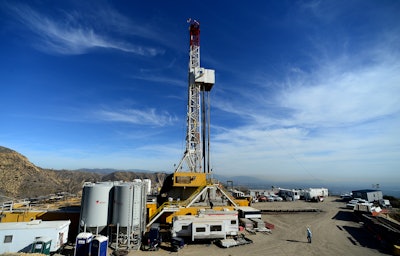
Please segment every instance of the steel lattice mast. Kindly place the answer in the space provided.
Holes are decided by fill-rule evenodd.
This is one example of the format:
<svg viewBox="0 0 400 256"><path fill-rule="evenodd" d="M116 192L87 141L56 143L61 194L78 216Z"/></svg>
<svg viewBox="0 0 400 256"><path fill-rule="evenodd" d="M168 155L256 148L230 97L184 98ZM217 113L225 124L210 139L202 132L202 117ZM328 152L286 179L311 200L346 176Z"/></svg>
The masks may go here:
<svg viewBox="0 0 400 256"><path fill-rule="evenodd" d="M185 164L186 162L189 172L209 172L209 155L208 151L209 145L205 140L209 141L209 118L206 117L209 116L209 93L215 81L215 74L214 70L206 69L200 67L200 25L198 21L189 19L190 46L189 59L189 73L188 77L189 87L188 92L187 121L186 149L183 157L178 166L176 167L175 172L180 171L184 162Z"/></svg>

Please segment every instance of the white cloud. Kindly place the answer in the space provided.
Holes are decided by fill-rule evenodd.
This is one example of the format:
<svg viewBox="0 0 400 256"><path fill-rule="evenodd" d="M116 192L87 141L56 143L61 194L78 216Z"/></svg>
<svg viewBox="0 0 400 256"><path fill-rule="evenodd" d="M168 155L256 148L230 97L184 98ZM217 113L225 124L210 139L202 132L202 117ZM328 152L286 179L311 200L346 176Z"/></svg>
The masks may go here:
<svg viewBox="0 0 400 256"><path fill-rule="evenodd" d="M17 20L18 20L35 35L37 40L33 45L41 51L60 54L80 54L85 53L94 48L102 48L113 49L145 56L154 56L165 52L157 48L134 44L121 40L115 39L115 36L111 37L99 29L95 29L92 25L88 25L83 19L86 15L74 12L62 15L56 18L52 18L36 11L28 6L23 5L15 6L9 9L13 10ZM97 22L104 22L100 16Z"/></svg>
<svg viewBox="0 0 400 256"><path fill-rule="evenodd" d="M119 110L100 110L95 113L96 117L101 120L111 122L122 122L147 126L148 125L163 126L170 125L178 119L167 112L157 113L155 109L148 109L144 110L134 109L121 109Z"/></svg>
<svg viewBox="0 0 400 256"><path fill-rule="evenodd" d="M289 122L294 125L320 127L335 126L352 125L375 120L396 114L400 112L400 66L383 63L382 65L366 68L362 70L351 71L350 66L348 72L343 73L330 71L328 75L324 70L320 71L316 82L312 77L307 81L302 81L286 91L282 92L279 104L283 107L294 110L294 114Z"/></svg>
<svg viewBox="0 0 400 256"><path fill-rule="evenodd" d="M175 79L171 77L168 76L154 75L150 73L149 74L141 75L134 75L130 76L131 78L146 81L159 83L166 84L176 85L180 87L187 87L187 82L183 80Z"/></svg>

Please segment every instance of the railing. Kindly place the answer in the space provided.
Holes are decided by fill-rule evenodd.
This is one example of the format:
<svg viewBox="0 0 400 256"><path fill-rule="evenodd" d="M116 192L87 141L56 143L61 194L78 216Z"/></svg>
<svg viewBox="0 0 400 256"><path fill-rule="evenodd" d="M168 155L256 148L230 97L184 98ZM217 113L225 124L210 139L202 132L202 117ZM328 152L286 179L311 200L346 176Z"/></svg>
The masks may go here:
<svg viewBox="0 0 400 256"><path fill-rule="evenodd" d="M149 221L150 221L156 216L163 210L168 206L170 207L175 206L177 209L179 206L179 204L175 203L178 201L171 201L173 202L167 201L169 202L165 202L160 206L159 206L155 212L150 216L149 217Z"/></svg>
<svg viewBox="0 0 400 256"><path fill-rule="evenodd" d="M202 190L207 186L201 186L199 187L192 193L190 197L181 203L180 205L188 205Z"/></svg>
<svg viewBox="0 0 400 256"><path fill-rule="evenodd" d="M195 198L195 197L199 195L199 193L207 187L213 185L211 182L208 182L207 185L203 186L199 186L186 200L182 201L176 201L178 200L164 202L162 205L158 207L156 211L150 216L149 217L149 221L150 223L153 219L155 217L166 208L169 207L174 207L178 208L180 207L184 207L190 204ZM228 197L231 202L234 202L235 198L227 191L221 186L219 188L223 194L227 197Z"/></svg>
<svg viewBox="0 0 400 256"><path fill-rule="evenodd" d="M229 198L230 200L231 201L233 202L237 199L235 198L234 198L230 192L226 190L223 186L219 186L219 188L223 194Z"/></svg>
<svg viewBox="0 0 400 256"><path fill-rule="evenodd" d="M176 200L164 202L161 206L159 206L155 212L150 216L149 217L149 221L150 221L161 212L165 208L170 207L174 207L178 208L182 206L188 205L206 186L200 186L193 192L189 198L183 201L178 201Z"/></svg>

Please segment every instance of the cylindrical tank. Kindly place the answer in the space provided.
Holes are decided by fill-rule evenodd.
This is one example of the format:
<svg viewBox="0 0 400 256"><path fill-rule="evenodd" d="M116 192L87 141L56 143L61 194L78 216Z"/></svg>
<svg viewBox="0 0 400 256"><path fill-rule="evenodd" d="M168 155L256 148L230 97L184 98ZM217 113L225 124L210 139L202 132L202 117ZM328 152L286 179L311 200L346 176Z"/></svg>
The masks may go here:
<svg viewBox="0 0 400 256"><path fill-rule="evenodd" d="M147 205L146 204L146 200L144 200L147 196L146 197L145 187L145 183L141 182L133 182L133 194L134 198L133 203L133 216L132 220L133 226L139 227L140 226L143 219L144 214L143 216L144 211L143 206Z"/></svg>
<svg viewBox="0 0 400 256"><path fill-rule="evenodd" d="M129 227L129 218L131 218L132 212L132 208L133 196L132 187L130 183L123 183L115 186L114 189L113 210L112 221L111 223L115 225L119 224L120 227Z"/></svg>
<svg viewBox="0 0 400 256"><path fill-rule="evenodd" d="M144 179L143 181L146 185L145 184L146 194L149 195L150 195L152 191L151 186L151 180L149 179Z"/></svg>
<svg viewBox="0 0 400 256"><path fill-rule="evenodd" d="M118 223L121 228L128 227L139 226L143 218L143 196L145 196L143 193L143 187L144 183L135 181L136 182L130 182L118 184L114 188L113 213L112 224L117 225Z"/></svg>
<svg viewBox="0 0 400 256"><path fill-rule="evenodd" d="M113 183L108 182L106 183L93 183L85 184L83 188L82 200L81 204L80 225L82 228L86 227L86 230L96 234L102 231L108 224L110 216L112 204L109 202L112 197L111 191L113 187Z"/></svg>

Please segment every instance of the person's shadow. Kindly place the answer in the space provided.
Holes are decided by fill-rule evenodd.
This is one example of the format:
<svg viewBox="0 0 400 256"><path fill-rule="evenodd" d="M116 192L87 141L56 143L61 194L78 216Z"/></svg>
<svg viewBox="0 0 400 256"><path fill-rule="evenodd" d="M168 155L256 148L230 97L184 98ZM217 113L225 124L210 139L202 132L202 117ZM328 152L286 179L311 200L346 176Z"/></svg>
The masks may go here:
<svg viewBox="0 0 400 256"><path fill-rule="evenodd" d="M303 241L295 240L294 240L289 239L285 241L291 242L295 242L308 243L307 241Z"/></svg>

